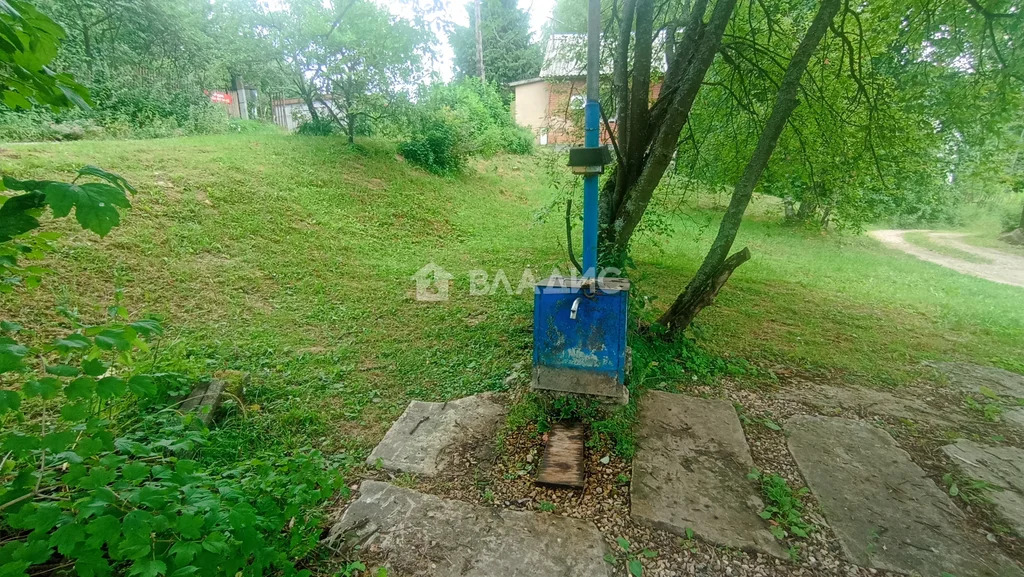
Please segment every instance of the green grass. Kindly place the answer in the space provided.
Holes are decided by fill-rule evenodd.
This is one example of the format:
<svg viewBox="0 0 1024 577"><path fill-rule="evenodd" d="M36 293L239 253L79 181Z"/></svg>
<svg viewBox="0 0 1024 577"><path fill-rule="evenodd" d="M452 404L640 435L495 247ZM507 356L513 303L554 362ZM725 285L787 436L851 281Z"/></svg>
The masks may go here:
<svg viewBox="0 0 1024 577"><path fill-rule="evenodd" d="M557 265L565 272L563 225L556 209L547 221L537 218L555 197L538 158L502 157L479 163L470 174L454 179L436 178L395 159L394 146L371 141L353 150L340 139L266 134L240 134L143 141L5 145L0 155L5 170L23 178L67 177L75 167L91 163L122 174L140 190L121 225L103 240L75 230L73 224L48 221L43 226L68 233L47 265L56 271L35 291L0 297L0 317L36 330L39 338L55 335L69 324L58 308L98 321L119 288L132 314L159 313L170 331L158 347L162 367L198 376L229 368L253 375L245 395L246 410L222 422L206 458L229 460L266 450L281 451L313 445L349 464L364 456L410 399L447 399L503 387L503 378L515 363L530 358L532 294L469 297L469 269L506 270L514 287L527 266L540 278ZM716 360L693 346L667 347L635 341L635 370L651 387L725 372L746 373L744 358L764 366L780 364L835 374L875 384L906 383L923 359L961 359L1007 366L1024 355L1024 310L1019 306L1022 290L965 276L889 250L864 237L816 234L781 226L779 215L756 208L737 243L754 251L690 333L700 347L728 360ZM638 240L633 278L644 295L655 296L652 315L682 289L709 244L720 214L714 206L682 208L671 238ZM412 298L412 274L431 261L455 274L450 302L421 303Z"/></svg>
<svg viewBox="0 0 1024 577"><path fill-rule="evenodd" d="M969 262L985 264L993 262L991 260L967 251L933 240L926 232L921 231L907 232L906 234L902 237L910 243L934 252Z"/></svg>

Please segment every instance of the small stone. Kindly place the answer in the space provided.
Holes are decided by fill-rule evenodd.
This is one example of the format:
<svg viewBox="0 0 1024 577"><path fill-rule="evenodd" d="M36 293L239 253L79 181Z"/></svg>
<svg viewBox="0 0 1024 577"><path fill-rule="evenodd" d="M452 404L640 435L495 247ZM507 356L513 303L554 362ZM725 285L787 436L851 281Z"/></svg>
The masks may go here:
<svg viewBox="0 0 1024 577"><path fill-rule="evenodd" d="M600 463L603 464L609 464L610 462L610 456L606 455L600 459Z"/></svg>

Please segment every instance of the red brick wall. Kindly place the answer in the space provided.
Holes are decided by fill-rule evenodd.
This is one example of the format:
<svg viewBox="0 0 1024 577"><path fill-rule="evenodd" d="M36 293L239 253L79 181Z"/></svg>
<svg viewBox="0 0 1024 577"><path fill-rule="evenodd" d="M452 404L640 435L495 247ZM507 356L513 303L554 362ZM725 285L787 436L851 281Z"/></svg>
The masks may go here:
<svg viewBox="0 0 1024 577"><path fill-rule="evenodd" d="M583 109L574 109L569 105L574 95L585 98L586 87L585 80L581 79L558 80L548 81L548 112L547 141L549 145L561 144L572 145L582 145L584 138L582 126ZM651 102L655 101L660 94L661 86L660 82L651 87ZM610 139L602 121L600 141L604 144L610 143ZM615 125L614 119L609 119L609 123L614 131ZM605 114L610 116L609 111L605 110Z"/></svg>

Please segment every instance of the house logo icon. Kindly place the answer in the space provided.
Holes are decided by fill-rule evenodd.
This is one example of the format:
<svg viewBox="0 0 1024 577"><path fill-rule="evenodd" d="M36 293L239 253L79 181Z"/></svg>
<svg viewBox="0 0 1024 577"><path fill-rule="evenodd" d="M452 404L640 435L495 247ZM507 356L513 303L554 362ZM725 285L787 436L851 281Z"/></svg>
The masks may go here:
<svg viewBox="0 0 1024 577"><path fill-rule="evenodd" d="M448 273L446 270L432 262L430 262L419 270L416 274L411 277L416 284L415 297L417 301L430 302L438 302L447 301L449 297L449 281L454 278L452 274Z"/></svg>

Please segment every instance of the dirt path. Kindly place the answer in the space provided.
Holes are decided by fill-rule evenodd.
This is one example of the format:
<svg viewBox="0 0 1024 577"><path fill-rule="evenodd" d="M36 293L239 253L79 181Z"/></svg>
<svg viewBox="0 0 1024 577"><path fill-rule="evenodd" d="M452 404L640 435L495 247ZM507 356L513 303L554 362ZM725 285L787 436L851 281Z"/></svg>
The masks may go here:
<svg viewBox="0 0 1024 577"><path fill-rule="evenodd" d="M910 254L920 259L952 269L962 273L996 282L1020 287L1024 287L1024 258L998 250L970 245L959 239L966 234L928 231L900 230L874 230L868 234L890 247ZM979 256L988 261L984 263L967 261L918 246L906 240L903 235L910 232L924 232L932 241Z"/></svg>

